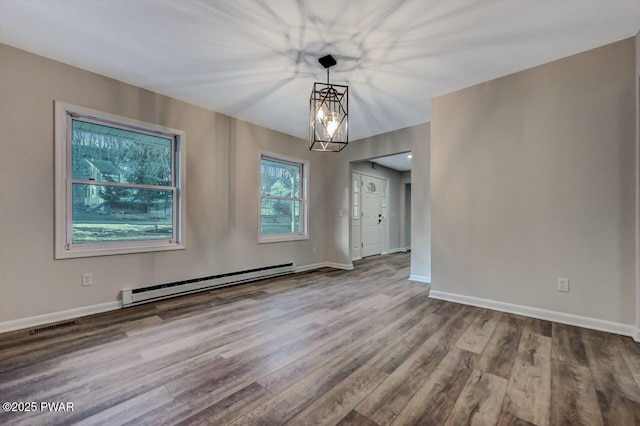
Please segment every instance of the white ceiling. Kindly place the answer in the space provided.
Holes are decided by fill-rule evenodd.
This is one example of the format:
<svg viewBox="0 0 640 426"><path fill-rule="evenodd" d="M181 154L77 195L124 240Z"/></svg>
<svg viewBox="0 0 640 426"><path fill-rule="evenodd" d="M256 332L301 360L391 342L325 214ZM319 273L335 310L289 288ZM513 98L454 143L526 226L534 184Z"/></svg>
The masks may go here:
<svg viewBox="0 0 640 426"><path fill-rule="evenodd" d="M399 171L407 171L411 170L411 160L410 155L412 154L407 152L399 154L371 159L367 161L379 164L386 167Z"/></svg>
<svg viewBox="0 0 640 426"><path fill-rule="evenodd" d="M0 42L42 55L305 139L308 134L308 100L313 82L327 79L316 58L331 53L339 60L331 74L332 82L350 85L350 140L430 121L430 98L632 36L640 29L640 0L233 0L0 0Z"/></svg>

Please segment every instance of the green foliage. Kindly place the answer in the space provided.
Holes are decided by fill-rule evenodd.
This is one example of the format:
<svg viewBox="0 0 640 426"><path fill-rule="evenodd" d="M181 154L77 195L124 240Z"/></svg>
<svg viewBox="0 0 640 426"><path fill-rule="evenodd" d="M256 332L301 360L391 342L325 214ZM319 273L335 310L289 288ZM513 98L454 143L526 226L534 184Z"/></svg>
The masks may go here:
<svg viewBox="0 0 640 426"><path fill-rule="evenodd" d="M72 157L73 177L77 179L95 180L97 184L111 182L151 185L161 187L172 186L172 145L169 139L151 136L95 124L74 121L72 145ZM154 191L110 186L106 185L99 192L100 197L110 204L136 200L148 206L154 201L171 199L172 195L171 191Z"/></svg>

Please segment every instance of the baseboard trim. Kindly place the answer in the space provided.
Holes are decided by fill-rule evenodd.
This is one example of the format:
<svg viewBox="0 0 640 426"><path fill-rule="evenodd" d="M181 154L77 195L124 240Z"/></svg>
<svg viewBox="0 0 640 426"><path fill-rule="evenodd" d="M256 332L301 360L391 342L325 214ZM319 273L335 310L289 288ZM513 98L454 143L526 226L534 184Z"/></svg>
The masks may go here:
<svg viewBox="0 0 640 426"><path fill-rule="evenodd" d="M639 331L635 326L604 320L527 306L468 296L434 290L430 290L429 295L430 298L453 302L519 315L575 326L632 337L636 342L640 336Z"/></svg>
<svg viewBox="0 0 640 426"><path fill-rule="evenodd" d="M424 283L431 284L431 278L430 276L418 275L412 274L409 276L409 280L412 281L420 282Z"/></svg>
<svg viewBox="0 0 640 426"><path fill-rule="evenodd" d="M322 268L327 266L326 262L320 262L318 263L310 264L308 265L296 266L294 272L297 273L304 272L308 271Z"/></svg>
<svg viewBox="0 0 640 426"><path fill-rule="evenodd" d="M403 247L405 248L396 248L388 250L386 253L382 253L385 254L389 254L401 252L406 252L410 250L412 248L408 247Z"/></svg>
<svg viewBox="0 0 640 426"><path fill-rule="evenodd" d="M303 272L318 269L327 267L336 269L347 270L353 270L354 268L353 264L342 264L331 262L320 262L318 263L300 266L295 267L295 273Z"/></svg>
<svg viewBox="0 0 640 426"><path fill-rule="evenodd" d="M326 266L329 267L337 269L345 270L349 271L354 269L354 267L352 263L348 264L343 264L332 262L326 262Z"/></svg>
<svg viewBox="0 0 640 426"><path fill-rule="evenodd" d="M0 323L0 333L35 327L36 326L72 319L94 314L115 310L123 308L121 301L115 301L67 310L8 321Z"/></svg>

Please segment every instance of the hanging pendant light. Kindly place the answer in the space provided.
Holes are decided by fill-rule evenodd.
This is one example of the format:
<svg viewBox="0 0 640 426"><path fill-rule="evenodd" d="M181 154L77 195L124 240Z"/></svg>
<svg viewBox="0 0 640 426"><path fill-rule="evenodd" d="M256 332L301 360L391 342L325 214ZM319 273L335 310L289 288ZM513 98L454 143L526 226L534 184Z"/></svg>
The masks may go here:
<svg viewBox="0 0 640 426"><path fill-rule="evenodd" d="M310 151L340 152L348 143L348 86L331 84L329 80L329 68L338 63L333 56L328 55L318 59L320 63L327 71L327 84L315 82L313 88L310 99Z"/></svg>

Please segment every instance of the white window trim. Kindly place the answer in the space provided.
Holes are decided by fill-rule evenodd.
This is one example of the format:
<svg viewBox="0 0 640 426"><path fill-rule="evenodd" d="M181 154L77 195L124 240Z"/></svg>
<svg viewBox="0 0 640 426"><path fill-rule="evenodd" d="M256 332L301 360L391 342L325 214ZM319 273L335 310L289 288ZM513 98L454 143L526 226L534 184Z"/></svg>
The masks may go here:
<svg viewBox="0 0 640 426"><path fill-rule="evenodd" d="M257 213L258 225L258 244L292 241L309 240L308 221L308 215L309 195L308 188L309 162L301 159L287 156L266 151L259 150L258 155L258 209ZM303 211L300 220L300 233L295 234L291 233L287 234L262 234L261 219L262 221L261 208L262 204L261 181L260 171L263 157L267 157L276 161L294 163L302 165L302 183L301 187L303 192L302 203L301 203Z"/></svg>
<svg viewBox="0 0 640 426"><path fill-rule="evenodd" d="M61 259L137 253L176 250L182 250L186 248L186 216L185 212L186 204L185 189L186 177L186 157L185 153L186 141L186 133L182 131L70 104L65 102L55 101L55 239L55 259ZM69 138L68 117L71 113L91 119L95 119L106 124L122 125L137 128L141 131L148 131L170 135L176 137L175 162L178 168L176 178L177 207L175 207L175 241L170 242L165 240L131 241L115 243L103 243L80 245L70 245L68 240L71 233L72 226L71 194L69 187L71 181L72 169L66 166L71 163L71 153L69 149Z"/></svg>

